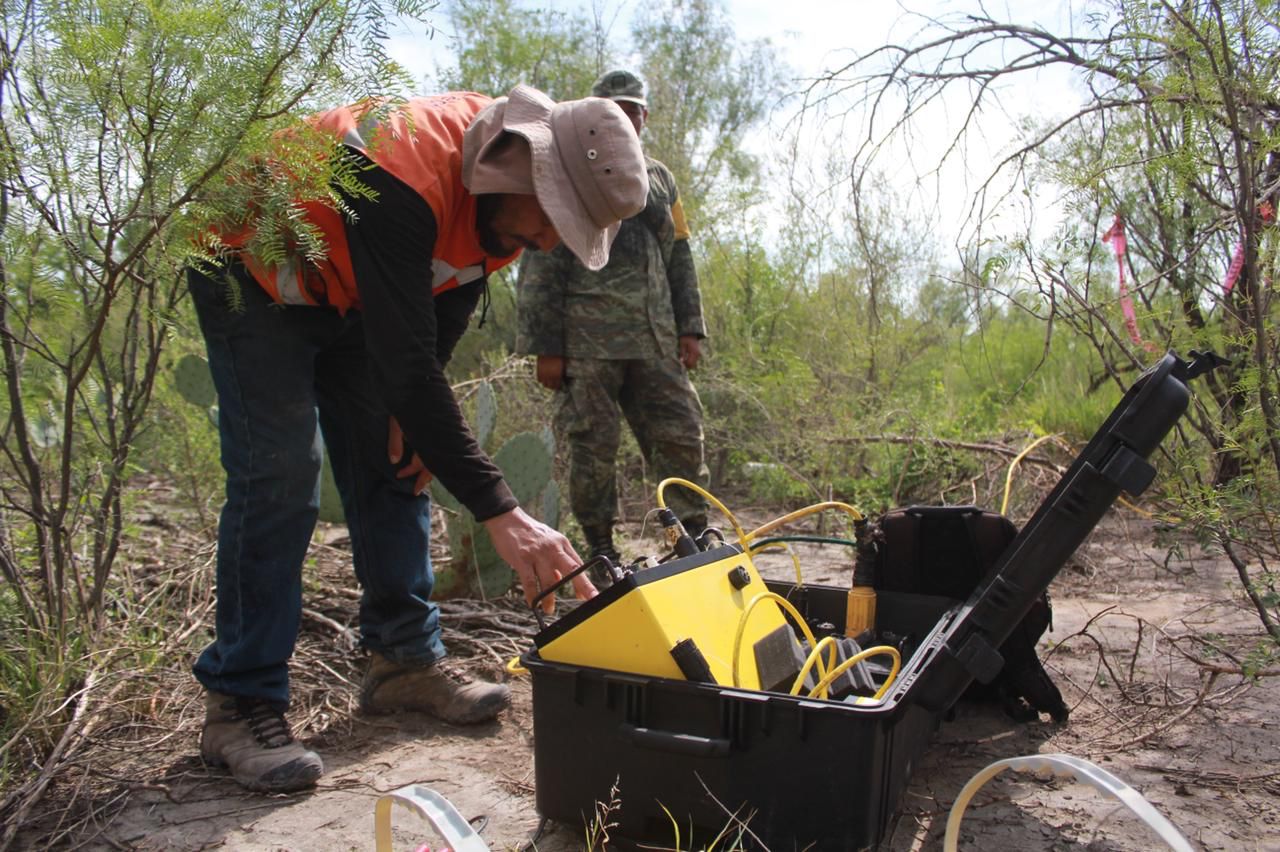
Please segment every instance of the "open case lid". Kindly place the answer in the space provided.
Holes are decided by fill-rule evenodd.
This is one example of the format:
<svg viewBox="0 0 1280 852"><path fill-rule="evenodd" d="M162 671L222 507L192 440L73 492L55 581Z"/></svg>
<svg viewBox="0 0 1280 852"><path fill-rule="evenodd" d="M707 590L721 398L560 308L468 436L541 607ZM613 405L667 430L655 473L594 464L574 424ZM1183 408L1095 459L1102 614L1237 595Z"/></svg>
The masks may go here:
<svg viewBox="0 0 1280 852"><path fill-rule="evenodd" d="M1156 474L1148 459L1184 413L1190 399L1188 381L1225 363L1217 355L1192 351L1188 362L1170 352L1136 381L993 567L992 579L940 622L916 655L915 676L904 678L890 694L898 701L908 697L930 711L941 712L955 702L974 678L987 683L998 674L1004 662L997 650L1123 490L1134 497L1146 490Z"/></svg>

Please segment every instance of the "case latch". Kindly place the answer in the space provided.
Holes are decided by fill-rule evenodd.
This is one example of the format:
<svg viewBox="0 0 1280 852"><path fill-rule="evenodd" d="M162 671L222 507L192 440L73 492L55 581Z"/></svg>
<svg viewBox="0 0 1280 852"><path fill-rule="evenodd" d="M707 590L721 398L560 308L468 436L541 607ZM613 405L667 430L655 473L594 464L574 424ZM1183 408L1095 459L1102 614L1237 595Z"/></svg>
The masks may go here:
<svg viewBox="0 0 1280 852"><path fill-rule="evenodd" d="M983 636L973 632L955 654L956 660L978 681L985 684L993 681L1000 672L1005 662L1001 654L987 642Z"/></svg>
<svg viewBox="0 0 1280 852"><path fill-rule="evenodd" d="M1136 497L1143 493L1153 480L1156 474L1155 468L1143 457L1125 446L1119 445L1100 471L1103 476L1129 494Z"/></svg>

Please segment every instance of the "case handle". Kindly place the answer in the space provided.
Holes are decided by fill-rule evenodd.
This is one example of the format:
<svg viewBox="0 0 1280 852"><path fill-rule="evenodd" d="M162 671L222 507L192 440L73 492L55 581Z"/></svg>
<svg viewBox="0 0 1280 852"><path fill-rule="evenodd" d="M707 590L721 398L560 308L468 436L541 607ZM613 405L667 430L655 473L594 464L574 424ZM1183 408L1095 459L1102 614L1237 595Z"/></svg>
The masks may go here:
<svg viewBox="0 0 1280 852"><path fill-rule="evenodd" d="M922 518L949 518L966 514L981 514L983 510L975 505L968 504L964 505L945 506L927 505L913 505L905 508L905 513Z"/></svg>
<svg viewBox="0 0 1280 852"><path fill-rule="evenodd" d="M633 744L650 749L691 756L716 758L728 756L730 747L729 739L701 737L694 735L655 730L650 728L636 726L628 723L624 723L619 726L622 733L626 735Z"/></svg>
<svg viewBox="0 0 1280 852"><path fill-rule="evenodd" d="M1115 485L1135 497L1140 496L1155 478L1156 470L1147 460L1124 445L1119 445L1114 453L1104 464L1101 471L1102 475Z"/></svg>
<svg viewBox="0 0 1280 852"><path fill-rule="evenodd" d="M540 603L546 597L554 594L563 586L577 576L595 565L600 564L613 576L615 581L622 579L620 573L607 556L600 555L589 559L562 577L556 582L536 595L530 604L539 625L540 630L545 630L547 626Z"/></svg>

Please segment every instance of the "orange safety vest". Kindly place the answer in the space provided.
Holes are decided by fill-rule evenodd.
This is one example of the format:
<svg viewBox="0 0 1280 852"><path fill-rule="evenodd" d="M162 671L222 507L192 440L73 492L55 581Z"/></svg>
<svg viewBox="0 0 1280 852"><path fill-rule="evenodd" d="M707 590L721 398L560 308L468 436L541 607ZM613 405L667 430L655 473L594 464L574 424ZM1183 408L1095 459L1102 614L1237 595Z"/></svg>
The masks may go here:
<svg viewBox="0 0 1280 852"><path fill-rule="evenodd" d="M520 253L494 259L481 248L475 226L477 200L462 184L463 134L473 119L493 99L474 93L453 93L410 99L386 111L369 102L334 109L312 117L311 122L363 154L418 193L432 209L438 230L432 257L432 290L433 296L481 278L512 262ZM328 258L317 266L293 257L278 266L267 266L246 253L242 258L246 268L275 301L283 304L330 305L342 312L360 305L342 213L317 202L303 205L309 220L320 229L328 247Z"/></svg>

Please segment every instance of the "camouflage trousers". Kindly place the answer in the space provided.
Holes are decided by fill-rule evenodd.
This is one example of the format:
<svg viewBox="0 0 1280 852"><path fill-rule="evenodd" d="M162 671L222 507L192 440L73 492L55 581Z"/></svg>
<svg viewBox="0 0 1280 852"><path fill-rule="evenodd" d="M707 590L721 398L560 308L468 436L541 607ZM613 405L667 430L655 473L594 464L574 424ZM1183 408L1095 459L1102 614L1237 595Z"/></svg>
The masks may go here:
<svg viewBox="0 0 1280 852"><path fill-rule="evenodd" d="M677 359L568 359L564 384L559 392L554 424L562 446L567 446L570 457L570 506L582 527L610 527L617 521L617 488L615 465L621 437L621 416L626 419L638 443L654 485L668 477L681 477L707 489L710 475L704 460L701 402L683 367ZM673 486L664 491L664 501L682 520L707 515L706 499L686 488Z"/></svg>

